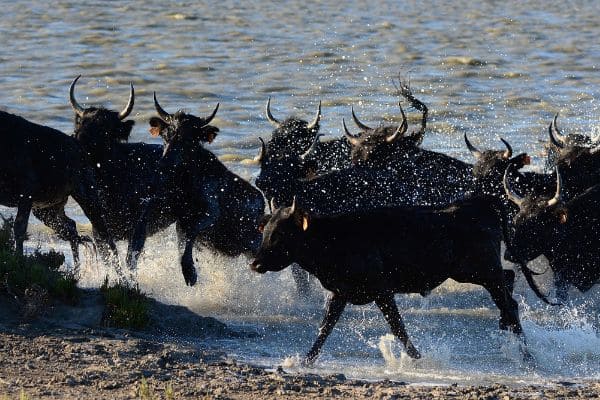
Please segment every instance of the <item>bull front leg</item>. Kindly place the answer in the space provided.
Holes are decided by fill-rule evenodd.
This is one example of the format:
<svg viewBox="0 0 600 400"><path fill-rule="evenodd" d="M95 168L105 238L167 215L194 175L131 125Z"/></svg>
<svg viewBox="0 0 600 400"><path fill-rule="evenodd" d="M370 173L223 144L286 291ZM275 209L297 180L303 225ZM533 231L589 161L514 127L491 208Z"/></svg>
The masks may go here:
<svg viewBox="0 0 600 400"><path fill-rule="evenodd" d="M131 273L137 269L138 260L145 243L147 235L147 217L152 206L152 204L147 204L134 228L133 233L128 243L128 248L126 258L126 263L128 268Z"/></svg>
<svg viewBox="0 0 600 400"><path fill-rule="evenodd" d="M91 172L88 170L80 172L79 181L71 194L93 226L94 237L97 238L98 247L104 246L106 253L105 261L119 272L121 267L117 252L117 248L115 244L112 236L105 221L101 204L95 185L95 181Z"/></svg>
<svg viewBox="0 0 600 400"><path fill-rule="evenodd" d="M181 247L182 238L185 239L184 251L181 257L181 266L185 281L188 286L194 286L197 281L197 274L193 259L193 249L196 239L200 234L213 226L219 219L220 211L217 195L207 196L207 210L202 217L192 220L187 216L177 221L177 226L178 238Z"/></svg>
<svg viewBox="0 0 600 400"><path fill-rule="evenodd" d="M407 333L402 319L397 307L393 294L379 296L375 301L376 304L383 314L386 320L390 326L393 334L402 342L408 355L412 358L417 359L421 358L419 351L414 346L410 340Z"/></svg>
<svg viewBox="0 0 600 400"><path fill-rule="evenodd" d="M303 269L298 264L294 263L291 267L291 272L296 285L296 288L298 293L302 299L307 300L310 292L310 288L309 273Z"/></svg>
<svg viewBox="0 0 600 400"><path fill-rule="evenodd" d="M319 329L319 333L312 347L304 359L303 364L307 366L312 365L318 356L320 350L345 308L347 302L345 297L333 293L328 300L326 308L326 313Z"/></svg>
<svg viewBox="0 0 600 400"><path fill-rule="evenodd" d="M28 221L31 211L32 207L32 203L31 199L27 195L27 198L24 198L19 201L17 214L15 218L13 229L15 241L15 251L18 257L23 255L23 242L25 241L27 233Z"/></svg>
<svg viewBox="0 0 600 400"><path fill-rule="evenodd" d="M37 209L33 209L34 216L56 232L61 240L69 241L72 252L74 273L78 274L80 265L79 250L79 245L84 244L91 244L93 247L93 242L90 237L78 234L75 221L66 216L64 209L67 199L65 198L64 202L52 207Z"/></svg>

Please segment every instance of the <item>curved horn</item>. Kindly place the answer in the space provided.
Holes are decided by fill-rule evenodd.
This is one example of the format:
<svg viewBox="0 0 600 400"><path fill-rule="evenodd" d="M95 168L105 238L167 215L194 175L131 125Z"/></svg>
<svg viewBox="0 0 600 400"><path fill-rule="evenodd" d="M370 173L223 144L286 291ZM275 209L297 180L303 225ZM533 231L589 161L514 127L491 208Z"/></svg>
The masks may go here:
<svg viewBox="0 0 600 400"><path fill-rule="evenodd" d="M357 137L353 136L349 131L345 123L345 121L346 120L342 119L343 123L343 127L345 132L345 135L350 144L354 146L358 146L360 143Z"/></svg>
<svg viewBox="0 0 600 400"><path fill-rule="evenodd" d="M557 178L556 191L554 196L552 199L548 200L547 204L548 206L552 206L557 204L562 201L562 179L558 166L555 168Z"/></svg>
<svg viewBox="0 0 600 400"><path fill-rule="evenodd" d="M365 130L372 130L372 128L371 128L360 121L357 117L354 111L353 106L351 106L351 110L352 116L354 122L360 129Z"/></svg>
<svg viewBox="0 0 600 400"><path fill-rule="evenodd" d="M319 124L321 117L321 101L319 101L319 103L317 113L314 119L307 127L308 130L318 130L319 128Z"/></svg>
<svg viewBox="0 0 600 400"><path fill-rule="evenodd" d="M464 135L464 139L467 147L473 156L477 159L478 159L482 156L482 152L479 150L473 145L471 143L468 139L466 132Z"/></svg>
<svg viewBox="0 0 600 400"><path fill-rule="evenodd" d="M157 100L156 93L157 92L153 92L153 95L155 108L161 119L165 121L169 121L172 117L172 115L165 111L159 104Z"/></svg>
<svg viewBox="0 0 600 400"><path fill-rule="evenodd" d="M127 105L126 106L119 114L118 116L120 120L122 120L128 117L132 110L134 105L134 100L135 96L134 89L132 82L130 82L130 93Z"/></svg>
<svg viewBox="0 0 600 400"><path fill-rule="evenodd" d="M275 127L279 127L280 123L276 118L274 118L271 112L270 107L270 103L271 99L269 96L266 106L266 114L267 118L271 124L275 126Z"/></svg>
<svg viewBox="0 0 600 400"><path fill-rule="evenodd" d="M398 103L402 117L403 118L402 122L394 133L386 138L386 142L388 143L392 143L404 135L408 128L408 125L405 113L404 112L400 103Z"/></svg>
<svg viewBox="0 0 600 400"><path fill-rule="evenodd" d="M293 214L295 212L296 208L296 196L293 197L292 205L290 207L290 214Z"/></svg>
<svg viewBox="0 0 600 400"><path fill-rule="evenodd" d="M254 159L256 161L260 163L263 160L266 153L266 146L264 141L261 136L259 139L261 143L261 148L258 154Z"/></svg>
<svg viewBox="0 0 600 400"><path fill-rule="evenodd" d="M505 192L509 200L510 200L518 206L520 207L524 201L523 197L520 196L515 193L514 192L511 187L509 182L508 181L508 174L510 167L509 165L505 171L503 179L503 184Z"/></svg>
<svg viewBox="0 0 600 400"><path fill-rule="evenodd" d="M272 197L269 205L270 205L272 212L273 212L277 209L275 201L275 197Z"/></svg>
<svg viewBox="0 0 600 400"><path fill-rule="evenodd" d="M502 138L499 139L504 143L505 147L506 145L507 150L504 152L502 157L507 160L511 158L513 154L513 150L511 146L507 141Z"/></svg>
<svg viewBox="0 0 600 400"><path fill-rule="evenodd" d="M558 115L558 113L556 113L549 127L549 134L551 142L557 147L560 148L564 148L566 144L565 139L557 128L556 123Z"/></svg>
<svg viewBox="0 0 600 400"><path fill-rule="evenodd" d="M220 105L220 103L217 103L216 106L213 111L204 121L205 125L207 125L213 120L216 115Z"/></svg>
<svg viewBox="0 0 600 400"><path fill-rule="evenodd" d="M315 151L318 146L319 142L320 144L319 138L324 135L323 134L319 134L315 135L315 138L306 152L299 156L303 160L309 155Z"/></svg>
<svg viewBox="0 0 600 400"><path fill-rule="evenodd" d="M70 86L69 93L70 104L77 115L80 116L82 115L84 111L84 107L83 107L79 104L75 98L74 93L74 89L77 82L80 79L81 75L78 75L73 81Z"/></svg>

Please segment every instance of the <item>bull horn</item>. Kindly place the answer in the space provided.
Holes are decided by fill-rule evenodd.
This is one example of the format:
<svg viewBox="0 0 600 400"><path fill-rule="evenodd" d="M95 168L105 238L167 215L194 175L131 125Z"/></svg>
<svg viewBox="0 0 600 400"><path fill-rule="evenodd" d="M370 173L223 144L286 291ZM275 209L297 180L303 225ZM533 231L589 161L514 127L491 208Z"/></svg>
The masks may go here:
<svg viewBox="0 0 600 400"><path fill-rule="evenodd" d="M319 101L319 103L317 113L314 119L307 127L308 130L318 130L319 128L319 124L321 117L321 101Z"/></svg>
<svg viewBox="0 0 600 400"><path fill-rule="evenodd" d="M80 79L81 75L78 75L72 82L70 86L69 93L70 104L77 115L80 116L82 115L85 109L79 104L75 98L74 91L75 86L78 80Z"/></svg>
<svg viewBox="0 0 600 400"><path fill-rule="evenodd" d="M259 136L260 143L261 141L261 146L260 150L258 154L254 159L255 161L260 163L263 160L266 153L266 146L264 141L261 136L260 138Z"/></svg>
<svg viewBox="0 0 600 400"><path fill-rule="evenodd" d="M271 112L270 107L270 103L271 99L269 96L266 106L266 114L267 118L271 124L275 126L275 127L279 127L280 123L276 118L274 118Z"/></svg>
<svg viewBox="0 0 600 400"><path fill-rule="evenodd" d="M549 206L553 206L557 204L562 201L562 179L558 166L557 166L555 170L557 179L556 190L554 197L552 199L548 200L547 205Z"/></svg>
<svg viewBox="0 0 600 400"><path fill-rule="evenodd" d="M277 209L275 201L275 197L272 197L270 201L269 205L272 211L273 212Z"/></svg>
<svg viewBox="0 0 600 400"><path fill-rule="evenodd" d="M511 158L513 154L513 150L511 146L507 141L502 138L499 139L504 143L505 147L506 145L507 150L504 152L502 157L507 160Z"/></svg>
<svg viewBox="0 0 600 400"><path fill-rule="evenodd" d="M299 156L303 160L316 150L317 147L320 142L319 139L324 134L318 134L314 136L316 137L315 138L306 152Z"/></svg>
<svg viewBox="0 0 600 400"><path fill-rule="evenodd" d="M510 200L518 206L521 207L522 203L523 203L524 199L513 191L508 180L508 174L510 167L509 165L505 171L503 179L503 184L505 192L509 200Z"/></svg>
<svg viewBox="0 0 600 400"><path fill-rule="evenodd" d="M292 203L290 207L290 214L294 214L294 213L296 209L296 196L294 196L293 199Z"/></svg>
<svg viewBox="0 0 600 400"><path fill-rule="evenodd" d="M565 139L557 128L556 123L558 115L558 113L556 113L549 127L549 134L551 142L557 147L560 148L564 148L566 144Z"/></svg>
<svg viewBox="0 0 600 400"><path fill-rule="evenodd" d="M466 132L464 135L464 139L467 147L473 156L477 159L478 159L482 156L482 152L479 150L473 145L471 143L468 138Z"/></svg>
<svg viewBox="0 0 600 400"><path fill-rule="evenodd" d="M159 104L157 100L156 93L157 92L153 92L153 95L155 108L161 119L162 119L167 122L171 120L172 116L172 115L165 111Z"/></svg>
<svg viewBox="0 0 600 400"><path fill-rule="evenodd" d="M216 106L213 111L204 121L205 125L207 125L213 120L216 115L220 105L220 103L217 103Z"/></svg>
<svg viewBox="0 0 600 400"><path fill-rule="evenodd" d="M400 103L399 102L400 111L403 119L401 123L395 132L391 135L385 138L387 143L392 143L396 141L396 140L404 135L408 128L408 125L405 113L404 112Z"/></svg>
<svg viewBox="0 0 600 400"><path fill-rule="evenodd" d="M119 113L118 117L121 121L122 120L128 117L132 110L134 105L134 100L135 96L134 89L132 82L130 82L130 93L129 97L128 102L125 108Z"/></svg>
<svg viewBox="0 0 600 400"><path fill-rule="evenodd" d="M372 128L371 128L360 121L357 117L354 111L353 106L351 106L351 110L352 116L354 122L360 129L365 130L372 130Z"/></svg>
<svg viewBox="0 0 600 400"><path fill-rule="evenodd" d="M343 127L345 132L345 135L350 144L354 146L358 146L360 143L357 137L353 136L349 131L345 123L345 121L346 120L342 119L343 123Z"/></svg>
<svg viewBox="0 0 600 400"><path fill-rule="evenodd" d="M592 146L600 145L600 132L599 132L591 136Z"/></svg>

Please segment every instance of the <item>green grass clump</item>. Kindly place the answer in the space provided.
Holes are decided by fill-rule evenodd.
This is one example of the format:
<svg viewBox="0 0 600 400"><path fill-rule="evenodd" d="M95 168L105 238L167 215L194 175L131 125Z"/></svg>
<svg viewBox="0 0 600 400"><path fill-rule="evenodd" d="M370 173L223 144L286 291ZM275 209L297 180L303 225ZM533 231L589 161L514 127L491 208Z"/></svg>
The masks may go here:
<svg viewBox="0 0 600 400"><path fill-rule="evenodd" d="M147 326L149 321L149 299L139 288L139 286L131 287L123 283L119 283L109 286L107 277L100 289L105 298L105 308L103 318L103 326L112 327L141 330Z"/></svg>
<svg viewBox="0 0 600 400"><path fill-rule="evenodd" d="M0 267L1 291L7 291L18 299L25 299L28 289L34 288L38 291L47 293L49 300L58 300L75 305L79 299L79 292L77 286L77 279L69 272L59 271L65 259L63 254L52 250L44 253L38 249L32 254L19 255L15 253L13 232L14 220L10 218L6 219L2 217L3 223L0 229Z"/></svg>

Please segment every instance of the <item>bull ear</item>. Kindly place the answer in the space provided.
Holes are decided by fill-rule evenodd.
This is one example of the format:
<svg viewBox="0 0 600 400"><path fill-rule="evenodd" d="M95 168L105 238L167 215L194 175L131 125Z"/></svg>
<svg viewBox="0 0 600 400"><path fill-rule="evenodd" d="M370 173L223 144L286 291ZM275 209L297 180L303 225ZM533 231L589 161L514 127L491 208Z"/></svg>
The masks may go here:
<svg viewBox="0 0 600 400"><path fill-rule="evenodd" d="M150 126L150 127L149 131L151 135L155 137L158 136L162 136L163 131L168 127L168 124L161 119L157 117L152 117L149 122Z"/></svg>

